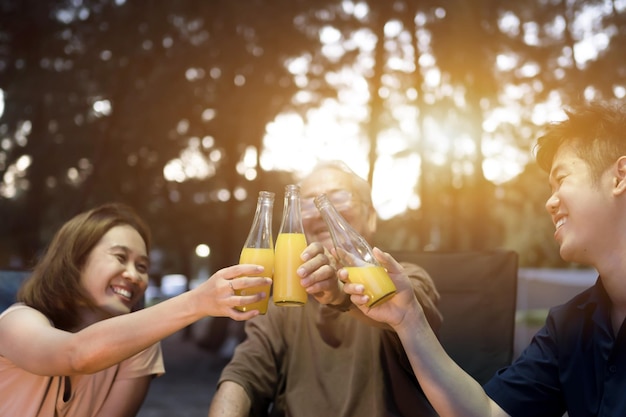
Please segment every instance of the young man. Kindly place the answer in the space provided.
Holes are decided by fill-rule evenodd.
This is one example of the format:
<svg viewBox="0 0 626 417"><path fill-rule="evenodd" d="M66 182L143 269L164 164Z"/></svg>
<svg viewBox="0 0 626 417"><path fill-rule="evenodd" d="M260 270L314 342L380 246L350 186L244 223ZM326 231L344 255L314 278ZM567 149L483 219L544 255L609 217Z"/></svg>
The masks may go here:
<svg viewBox="0 0 626 417"><path fill-rule="evenodd" d="M368 416L434 416L434 412L426 400L412 372L399 340L392 330L369 319L352 306L349 298L342 290L334 268L328 265L322 267L312 264L317 255L329 251L333 245L326 227L313 203L313 197L325 192L336 207L358 232L369 241L376 227L376 214L372 205L369 184L340 163L326 163L319 166L301 182L303 224L309 245L303 254L304 263L300 272L301 282L309 295L308 302L302 307L276 307L271 300L267 315L257 317L246 325L246 339L238 346L232 359L223 371L209 411L209 417L226 416L330 416L337 417ZM422 305L432 327L438 328L442 318L435 306L439 296L429 275L419 266L406 264L407 281L411 287L411 298Z"/></svg>
<svg viewBox="0 0 626 417"><path fill-rule="evenodd" d="M548 173L552 193L545 206L556 228L554 236L560 247L560 255L564 260L594 267L599 274L596 284L563 305L551 309L544 327L538 332L522 355L510 366L498 372L483 388L457 366L444 351L431 330L419 305L412 298L400 265L387 254L376 252L399 288L398 294L387 303L369 310L363 306L367 299L358 285L346 284L343 289L351 295L351 300L371 318L390 324L400 337L419 381L431 403L441 416L499 416L546 416L561 417L566 411L570 417L626 416L626 330L623 325L626 314L626 175L626 112L619 108L596 104L589 104L568 113L568 119L550 126L537 143L537 161ZM346 279L346 271L340 271L340 277Z"/></svg>

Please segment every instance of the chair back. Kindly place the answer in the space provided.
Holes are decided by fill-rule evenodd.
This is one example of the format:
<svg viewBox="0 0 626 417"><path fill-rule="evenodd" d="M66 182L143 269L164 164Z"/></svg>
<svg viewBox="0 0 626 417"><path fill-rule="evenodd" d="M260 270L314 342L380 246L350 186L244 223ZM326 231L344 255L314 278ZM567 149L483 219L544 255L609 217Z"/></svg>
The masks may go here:
<svg viewBox="0 0 626 417"><path fill-rule="evenodd" d="M20 270L0 269L0 312L3 311L16 301L16 295L23 281L29 276L30 272L28 271Z"/></svg>
<svg viewBox="0 0 626 417"><path fill-rule="evenodd" d="M392 256L399 261L410 262L421 266L431 275L441 296L438 306L443 316L443 323L439 332L440 342L453 360L480 383L484 384L499 369L511 363L514 351L515 320L518 270L518 256L516 252L508 250L493 251L441 252L425 252L391 251Z"/></svg>

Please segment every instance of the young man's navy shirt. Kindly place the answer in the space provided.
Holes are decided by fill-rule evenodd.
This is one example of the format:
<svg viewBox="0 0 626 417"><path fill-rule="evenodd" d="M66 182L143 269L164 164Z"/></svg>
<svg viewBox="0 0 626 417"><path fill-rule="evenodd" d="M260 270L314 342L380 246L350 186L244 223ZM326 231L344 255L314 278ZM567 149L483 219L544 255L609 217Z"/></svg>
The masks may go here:
<svg viewBox="0 0 626 417"><path fill-rule="evenodd" d="M570 417L626 416L626 331L622 325L616 338L613 334L610 315L611 303L599 277L596 284L565 304L551 309L544 326L536 335L520 357L510 366L499 371L484 387L488 395L512 417L541 417L545 416L560 417L567 411Z"/></svg>

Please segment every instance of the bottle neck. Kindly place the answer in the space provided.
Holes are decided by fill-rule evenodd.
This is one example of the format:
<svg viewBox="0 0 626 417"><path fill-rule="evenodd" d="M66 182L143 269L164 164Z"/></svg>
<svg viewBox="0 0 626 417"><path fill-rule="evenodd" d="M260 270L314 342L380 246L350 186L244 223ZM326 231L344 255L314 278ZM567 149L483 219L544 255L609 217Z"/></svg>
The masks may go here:
<svg viewBox="0 0 626 417"><path fill-rule="evenodd" d="M287 186L285 193L283 215L281 224L280 233L304 233L302 223L301 209L299 187L295 186Z"/></svg>
<svg viewBox="0 0 626 417"><path fill-rule="evenodd" d="M272 225L273 196L261 195L258 200L253 222L246 240L244 247L253 248L273 248Z"/></svg>
<svg viewBox="0 0 626 417"><path fill-rule="evenodd" d="M331 230L338 225L344 230L349 225L345 219L337 210L331 202L330 202L325 194L323 194L315 198L315 204L321 216Z"/></svg>

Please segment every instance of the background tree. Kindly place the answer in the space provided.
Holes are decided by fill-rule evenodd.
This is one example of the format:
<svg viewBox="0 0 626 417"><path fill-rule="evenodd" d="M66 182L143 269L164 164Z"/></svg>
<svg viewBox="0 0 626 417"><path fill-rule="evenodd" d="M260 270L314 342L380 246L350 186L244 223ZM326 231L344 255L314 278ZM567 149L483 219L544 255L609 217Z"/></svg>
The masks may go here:
<svg viewBox="0 0 626 417"><path fill-rule="evenodd" d="M394 217L381 219L384 227L376 239L388 249L478 249L508 246L519 250L525 263L556 265L542 239L552 241L545 215L527 207L543 193L526 194L545 184L540 173L524 167L530 160L533 142L542 125L556 115L547 110L585 98L622 99L626 93L623 53L624 5L622 1L566 2L479 0L370 0L362 2L296 0L260 1L120 1L102 0L66 1L0 0L0 83L4 107L0 124L0 266L16 255L29 262L67 216L103 201L120 200L133 205L155 226L155 242L167 256L164 269L192 275L195 245L206 242L212 248L211 269L236 262L260 188L276 192L279 208L284 184L297 179L297 171L271 171L262 167L269 150L267 131L286 111L297 115L304 124L312 120L311 111L329 104L346 105L355 88L368 87L354 106L359 125L352 137L338 139L365 149L363 171L376 190L416 183L415 195L407 199L407 209ZM486 174L495 161L503 171L508 163L520 167L515 180L503 183ZM413 174L386 183L380 178L400 164ZM582 53L590 30L596 43L595 55ZM331 145L325 137L309 138L322 150ZM353 155L324 155L341 160Z"/></svg>

